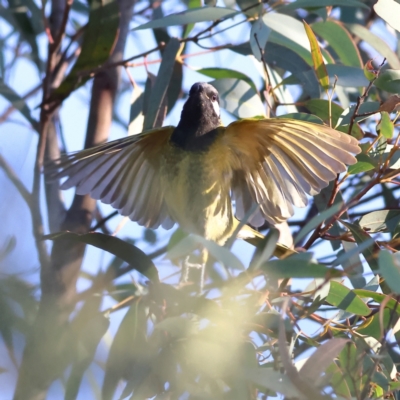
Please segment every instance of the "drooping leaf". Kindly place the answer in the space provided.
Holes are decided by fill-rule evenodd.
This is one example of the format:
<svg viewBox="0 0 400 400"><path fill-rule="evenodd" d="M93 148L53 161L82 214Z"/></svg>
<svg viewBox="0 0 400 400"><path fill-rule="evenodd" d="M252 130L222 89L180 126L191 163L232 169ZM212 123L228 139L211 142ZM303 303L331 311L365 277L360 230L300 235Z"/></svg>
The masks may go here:
<svg viewBox="0 0 400 400"><path fill-rule="evenodd" d="M0 78L0 94L10 102L15 108L21 112L21 113L27 120L38 133L39 131L39 125L37 121L31 116L31 112L25 101L10 87L4 83L3 79Z"/></svg>
<svg viewBox="0 0 400 400"><path fill-rule="evenodd" d="M375 101L370 101L364 103L360 106L358 111L358 115L362 115L363 116L357 116L355 119L356 122L359 122L371 116L375 113L379 112L380 103ZM343 111L338 120L337 124L345 126L349 125L354 113L355 105L350 106L350 107ZM369 114L365 116L364 114Z"/></svg>
<svg viewBox="0 0 400 400"><path fill-rule="evenodd" d="M358 245L360 245L367 241L371 241L371 236L366 232L358 225L343 221L340 221L344 226L350 230L352 234ZM367 247L362 253L365 259L369 265L372 271L377 272L379 268L376 255L377 247L375 243Z"/></svg>
<svg viewBox="0 0 400 400"><path fill-rule="evenodd" d="M372 170L376 168L376 164L372 158L366 154L362 153L356 155L357 161L357 163L349 166L348 169L348 174L353 175L351 174L356 174Z"/></svg>
<svg viewBox="0 0 400 400"><path fill-rule="evenodd" d="M248 118L263 115L265 112L263 104L259 96L248 83L240 79L225 78L209 82L219 91L221 107L225 108L230 113L240 118Z"/></svg>
<svg viewBox="0 0 400 400"><path fill-rule="evenodd" d="M400 263L398 259L392 255L389 251L385 250L381 250L379 254L379 258L378 259L379 263L379 267L380 273L385 280L386 284L388 285L392 292L396 294L400 294Z"/></svg>
<svg viewBox="0 0 400 400"><path fill-rule="evenodd" d="M295 10L301 8L317 8L332 6L365 8L370 9L367 5L359 1L353 0L348 0L350 1L344 0L297 0L293 2L288 4L283 7L287 10Z"/></svg>
<svg viewBox="0 0 400 400"><path fill-rule="evenodd" d="M347 87L366 87L369 83L365 76L362 68L355 67L335 64L328 64L326 67L330 77L331 82L332 84L336 75L337 79L337 85Z"/></svg>
<svg viewBox="0 0 400 400"><path fill-rule="evenodd" d="M143 252L139 248L116 237L99 233L77 234L70 232L62 232L44 236L44 240L71 240L89 244L106 251L120 258L133 266L132 267L155 283L159 282L158 272L152 260Z"/></svg>
<svg viewBox="0 0 400 400"><path fill-rule="evenodd" d="M310 52L309 41L302 23L296 19L288 15L277 13L268 13L263 16L263 21L272 31L269 36L269 41L294 51L310 65L312 65L312 60Z"/></svg>
<svg viewBox="0 0 400 400"><path fill-rule="evenodd" d="M163 52L163 56L159 71L152 88L148 105L146 112L143 126L144 130L155 128L155 124L159 117L162 103L166 95L169 84L173 73L176 56L180 48L180 42L175 38L171 38Z"/></svg>
<svg viewBox="0 0 400 400"><path fill-rule="evenodd" d="M362 25L353 23L348 23L344 25L353 34L357 36L362 40L369 44L372 48L386 58L388 63L392 68L396 69L400 69L400 61L393 50L390 47L387 42L382 39L370 30Z"/></svg>
<svg viewBox="0 0 400 400"><path fill-rule="evenodd" d="M310 356L302 367L300 371L300 375L303 379L313 382L317 381L331 363L334 358L336 358L343 348L349 341L348 339L340 338L334 338L329 340L323 344Z"/></svg>
<svg viewBox="0 0 400 400"><path fill-rule="evenodd" d="M378 132L383 135L386 139L391 139L393 135L394 129L394 125L390 118L389 114L386 112L381 112L381 120L378 126L377 127Z"/></svg>
<svg viewBox="0 0 400 400"><path fill-rule="evenodd" d="M224 68L203 68L196 71L197 72L212 78L216 79L231 78L244 80L246 82L256 91L257 90L255 85L253 81L250 77L246 75L241 72L235 70Z"/></svg>
<svg viewBox="0 0 400 400"><path fill-rule="evenodd" d="M393 28L400 32L400 23L399 18L397 18L400 13L400 3L394 0L378 0L378 2L374 4L373 8L376 13Z"/></svg>
<svg viewBox="0 0 400 400"><path fill-rule="evenodd" d="M202 7L198 8L194 8L180 13L168 15L160 19L157 19L141 25L133 29L136 30L151 29L167 27L177 25L185 25L200 22L210 21L214 21L220 19L227 18L235 16L238 12L232 9L219 7Z"/></svg>
<svg viewBox="0 0 400 400"><path fill-rule="evenodd" d="M250 41L249 39L250 44L253 54L258 61L262 61L262 55L260 51L264 51L271 29L263 22L262 18L258 18L253 24L250 33Z"/></svg>
<svg viewBox="0 0 400 400"><path fill-rule="evenodd" d="M308 39L310 43L311 52L314 69L320 84L322 88L326 91L329 89L329 78L328 74L322 55L319 44L316 38L314 33L309 25L304 21L303 22L304 26Z"/></svg>
<svg viewBox="0 0 400 400"><path fill-rule="evenodd" d="M312 23L311 27L315 33L323 38L333 49L338 56L340 61L346 66L350 66L358 68L362 68L362 60L358 49L348 31L338 21L330 20L329 21Z"/></svg>
<svg viewBox="0 0 400 400"><path fill-rule="evenodd" d="M338 277L342 275L342 271L333 268L329 268L321 264L315 264L306 259L302 258L301 252L299 255L294 255L285 259L279 260L272 260L265 263L260 267L268 276L280 279L283 278L319 278Z"/></svg>
<svg viewBox="0 0 400 400"><path fill-rule="evenodd" d="M119 8L116 0L91 0L90 7L89 20L84 33L80 54L76 62L66 78L57 89L54 90L49 100L49 102L62 100L88 80L90 71L104 64L108 59L113 49L118 37L119 21Z"/></svg>
<svg viewBox="0 0 400 400"><path fill-rule="evenodd" d="M338 308L354 314L364 316L369 315L371 311L368 306L364 303L360 297L358 296L351 290L342 284L335 281L331 281L329 293L326 299L327 302L334 306Z"/></svg>
<svg viewBox="0 0 400 400"><path fill-rule="evenodd" d="M365 214L361 218L358 222L361 227L373 233L378 232L393 232L400 222L400 210L380 210Z"/></svg>
<svg viewBox="0 0 400 400"><path fill-rule="evenodd" d="M375 82L375 84L378 88L386 91L390 93L400 93L400 70L394 70L388 69L381 72ZM400 8L400 3L399 6Z"/></svg>

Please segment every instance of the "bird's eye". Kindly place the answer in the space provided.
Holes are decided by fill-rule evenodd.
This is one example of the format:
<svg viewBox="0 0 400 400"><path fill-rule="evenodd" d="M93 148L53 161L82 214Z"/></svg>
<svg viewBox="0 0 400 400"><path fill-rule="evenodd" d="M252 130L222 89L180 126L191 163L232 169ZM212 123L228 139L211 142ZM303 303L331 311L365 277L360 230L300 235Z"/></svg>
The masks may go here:
<svg viewBox="0 0 400 400"><path fill-rule="evenodd" d="M212 95L211 100L213 101L217 101L217 96L216 95Z"/></svg>

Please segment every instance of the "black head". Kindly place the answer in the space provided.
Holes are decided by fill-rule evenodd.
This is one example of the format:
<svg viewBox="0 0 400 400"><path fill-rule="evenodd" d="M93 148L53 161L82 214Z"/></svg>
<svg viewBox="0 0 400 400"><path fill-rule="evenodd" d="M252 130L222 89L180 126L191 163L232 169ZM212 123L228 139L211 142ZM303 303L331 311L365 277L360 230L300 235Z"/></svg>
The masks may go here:
<svg viewBox="0 0 400 400"><path fill-rule="evenodd" d="M219 98L218 91L210 84L202 82L198 82L193 85L189 92L189 96L183 107L180 121L172 136L171 140L181 147L195 147L197 142L198 147L203 145L211 139L205 136L213 136L215 129L221 125L220 116Z"/></svg>

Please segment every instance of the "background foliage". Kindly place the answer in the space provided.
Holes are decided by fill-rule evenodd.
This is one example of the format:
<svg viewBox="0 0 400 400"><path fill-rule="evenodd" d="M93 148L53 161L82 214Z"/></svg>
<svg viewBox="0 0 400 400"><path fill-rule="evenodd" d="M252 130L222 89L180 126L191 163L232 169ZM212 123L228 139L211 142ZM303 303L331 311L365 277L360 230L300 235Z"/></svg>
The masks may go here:
<svg viewBox="0 0 400 400"><path fill-rule="evenodd" d="M396 0L308 0L259 2L255 0L198 1L56 0L39 3L32 0L0 1L0 93L2 100L0 146L1 215L0 250L0 381L5 398L25 399L147 399L263 399L277 397L304 399L399 399L400 254L399 159L400 48L400 2ZM205 293L197 294L197 284L179 285L179 261L198 238L182 238L182 233L155 232L127 224L116 213L89 198L67 193L66 201L60 196L59 184L42 175L43 163L55 160L65 151L102 142L115 131L133 134L168 122L176 124L186 91L195 80L211 81L220 92L225 122L244 117L277 116L328 124L359 139L362 150L355 165L312 200L308 209L276 229L272 227L259 247L236 243L232 250L205 242L214 258L207 267ZM277 241L295 245L298 253L284 259L270 259Z"/></svg>

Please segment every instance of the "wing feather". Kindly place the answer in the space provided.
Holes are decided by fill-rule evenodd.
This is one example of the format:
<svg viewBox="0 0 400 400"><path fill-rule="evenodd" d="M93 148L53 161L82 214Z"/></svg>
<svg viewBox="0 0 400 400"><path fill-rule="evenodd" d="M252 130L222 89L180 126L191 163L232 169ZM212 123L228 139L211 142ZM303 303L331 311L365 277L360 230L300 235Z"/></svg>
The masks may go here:
<svg viewBox="0 0 400 400"><path fill-rule="evenodd" d="M232 196L236 204L236 211L239 218L243 217L256 202L259 206L259 211L251 217L250 222L256 226L262 225L265 219L271 223L280 223L294 214L293 206L303 207L307 205L307 195L315 195L340 173L346 171L346 165L355 164L356 158L352 155L360 152L357 140L351 136L335 130L326 126L295 120L277 118L260 120L243 120L235 122L229 125L221 136L221 145L228 148L227 167L232 176Z"/></svg>
<svg viewBox="0 0 400 400"><path fill-rule="evenodd" d="M89 149L63 156L55 167L45 171L56 178L66 178L60 189L66 189L76 186L76 193L82 195L88 194L92 197L112 206L122 214L147 227L155 228L161 225L166 229L170 229L174 224L164 200L163 187L160 182L160 165L161 157L169 143L169 139L175 127L164 127L159 129L155 129L141 134L110 142Z"/></svg>

